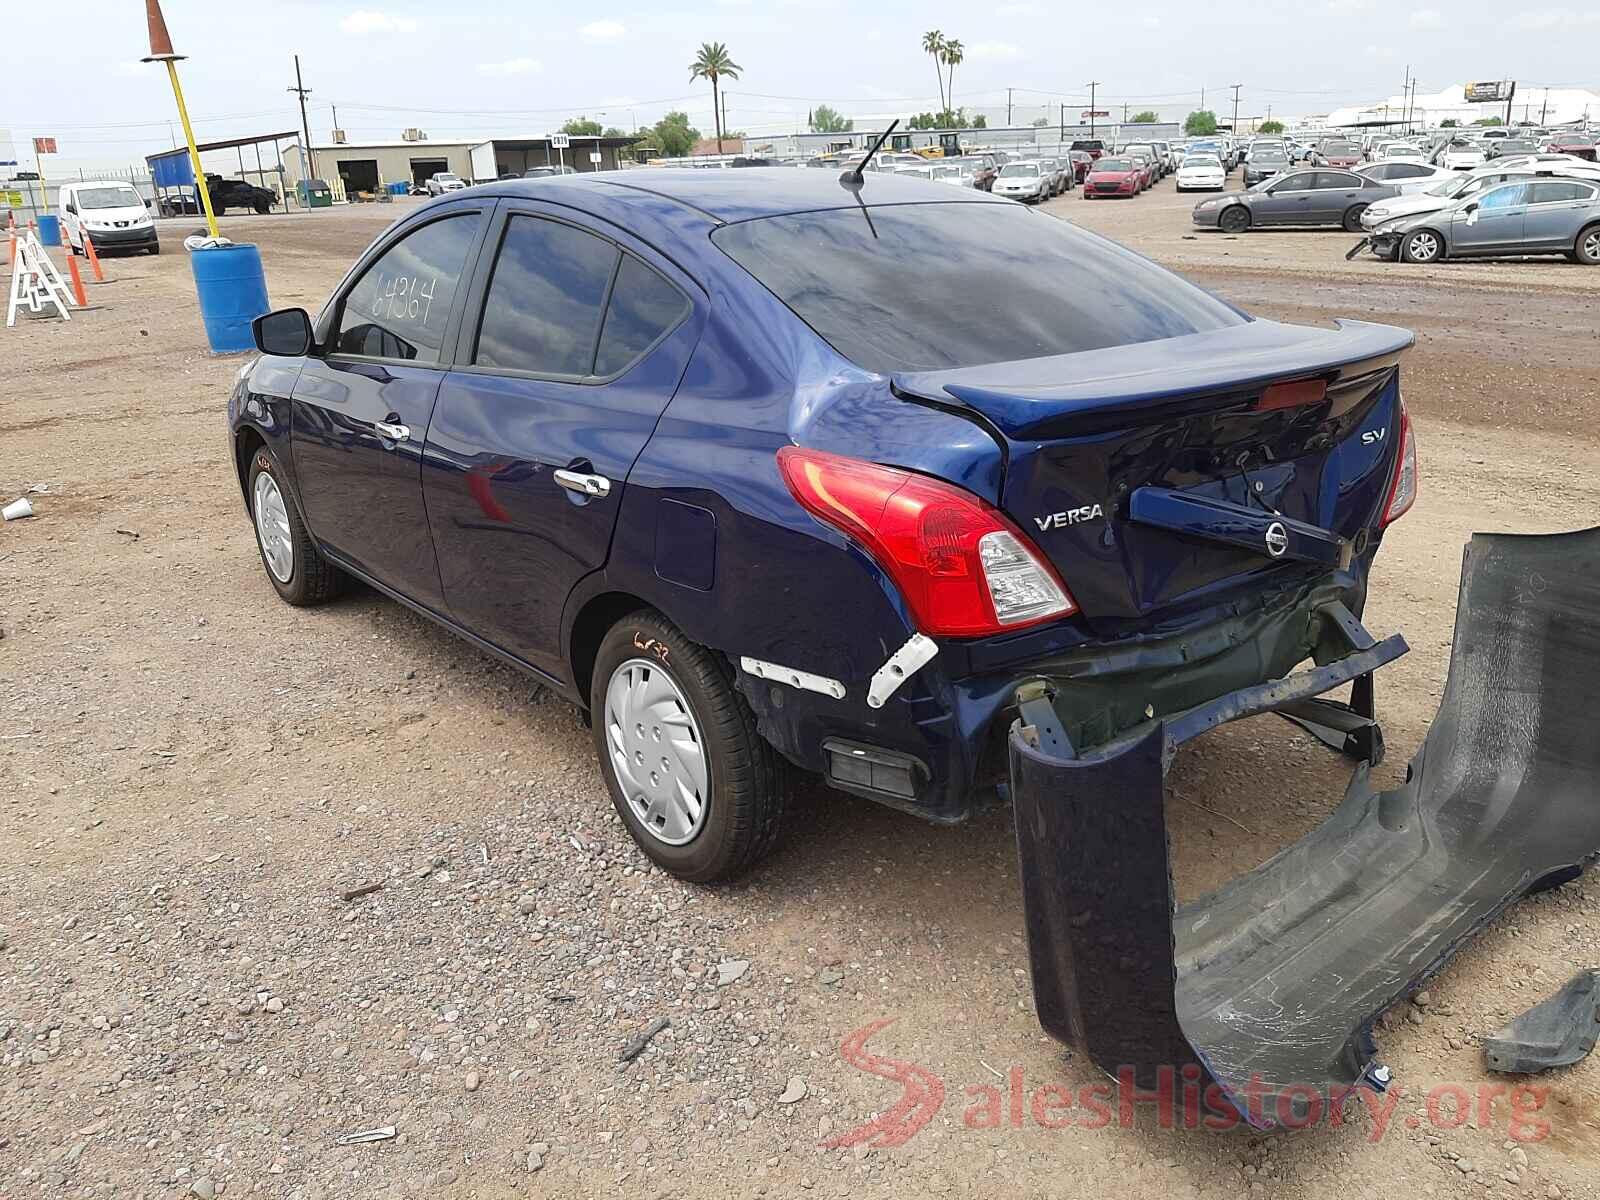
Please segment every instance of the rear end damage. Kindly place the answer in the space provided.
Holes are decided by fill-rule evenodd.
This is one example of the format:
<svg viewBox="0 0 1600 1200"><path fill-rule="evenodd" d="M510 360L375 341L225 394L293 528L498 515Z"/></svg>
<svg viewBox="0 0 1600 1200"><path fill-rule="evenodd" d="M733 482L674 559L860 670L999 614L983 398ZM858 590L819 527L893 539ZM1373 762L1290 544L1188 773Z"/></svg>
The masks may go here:
<svg viewBox="0 0 1600 1200"><path fill-rule="evenodd" d="M1051 1035L1080 1047L1105 1072L1152 1089L1199 1067L1247 1122L1261 1129L1302 1124L1341 1104L1355 1086L1381 1090L1389 1083L1372 1034L1377 1016L1435 972L1482 926L1518 897L1575 876L1600 847L1600 749L1587 691L1600 666L1600 529L1550 536L1476 535L1466 553L1449 678L1439 712L1401 787L1379 792L1368 784L1368 769L1383 753L1372 711L1372 672L1405 651L1402 639L1372 640L1334 590L1307 592L1276 625L1289 631L1304 613L1314 668L1233 687L1198 696L1177 691L1150 701L1143 721L1099 713L1071 671L1044 671L1017 691L1021 717L1010 732L1010 767L1035 1001L1040 1021ZM1225 722L1266 711L1291 717L1363 761L1342 802L1323 825L1229 885L1180 907L1173 889L1162 781L1179 745ZM1350 706L1317 699L1347 681L1354 684Z"/></svg>

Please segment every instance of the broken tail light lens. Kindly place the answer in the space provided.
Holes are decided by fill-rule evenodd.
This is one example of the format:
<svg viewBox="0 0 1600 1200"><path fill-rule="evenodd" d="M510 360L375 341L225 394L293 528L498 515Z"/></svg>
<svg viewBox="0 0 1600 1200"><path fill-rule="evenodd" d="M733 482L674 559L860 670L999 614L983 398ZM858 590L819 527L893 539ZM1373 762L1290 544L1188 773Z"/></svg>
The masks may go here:
<svg viewBox="0 0 1600 1200"><path fill-rule="evenodd" d="M1417 498L1419 483L1419 473L1416 452L1415 437L1409 416L1402 400L1400 404L1400 419L1401 443L1397 456L1396 465L1380 527L1385 527L1406 513L1412 506Z"/></svg>
<svg viewBox="0 0 1600 1200"><path fill-rule="evenodd" d="M835 454L789 446L778 451L779 470L795 499L813 516L859 543L889 575L904 596L919 631L932 636L974 637L1017 629L1076 612L1076 606L1058 576L1000 511L970 493L940 480Z"/></svg>

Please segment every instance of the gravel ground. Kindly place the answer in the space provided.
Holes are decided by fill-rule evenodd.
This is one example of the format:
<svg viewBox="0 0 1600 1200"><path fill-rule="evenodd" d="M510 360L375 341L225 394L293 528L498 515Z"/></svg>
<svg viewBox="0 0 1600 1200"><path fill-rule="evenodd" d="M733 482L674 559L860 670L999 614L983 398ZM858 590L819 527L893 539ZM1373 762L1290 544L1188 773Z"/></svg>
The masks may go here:
<svg viewBox="0 0 1600 1200"><path fill-rule="evenodd" d="M1400 1098L1387 1114L1355 1105L1342 1126L1271 1138L1157 1128L1154 1117L1044 1129L1010 1090L1095 1084L1095 1071L1041 1034L1030 1008L1009 812L995 807L964 829L940 829L815 786L805 791L780 851L737 886L689 887L650 869L616 821L575 711L402 608L364 592L315 612L282 606L264 580L225 450L223 400L240 361L206 354L180 240L188 225L168 223L162 258L112 259L92 313L0 332L0 494L33 493L39 517L0 528L0 1060L0 1197L654 1196L1083 1195L1600 1195L1600 1062L1550 1074L1516 1125L1503 1095L1458 1122L1423 1099L1433 1087L1487 1083L1477 1039L1600 957L1600 885L1585 879L1515 907L1378 1032ZM1348 234L1196 235L1169 184L1132 203L1054 201L1046 211L1106 231L1260 314L1310 322L1350 315L1416 327L1405 387L1421 438L1423 496L1380 555L1367 622L1379 634L1402 630L1415 648L1378 682L1396 779L1430 719L1444 679L1462 543L1473 529L1542 531L1594 525L1600 512L1599 272L1548 262L1404 268L1343 260ZM1341 794L1347 770L1282 723L1263 717L1191 745L1168 779L1177 883L1190 896L1258 862L1320 820ZM275 303L313 306L400 205L226 221L228 233L260 242ZM901 1099L903 1078L944 1099L922 1129L897 1146L849 1133ZM391 1126L392 1139L339 1147L340 1135ZM875 1023L868 1060L840 1043ZM991 1087L1002 1119L985 1127Z"/></svg>

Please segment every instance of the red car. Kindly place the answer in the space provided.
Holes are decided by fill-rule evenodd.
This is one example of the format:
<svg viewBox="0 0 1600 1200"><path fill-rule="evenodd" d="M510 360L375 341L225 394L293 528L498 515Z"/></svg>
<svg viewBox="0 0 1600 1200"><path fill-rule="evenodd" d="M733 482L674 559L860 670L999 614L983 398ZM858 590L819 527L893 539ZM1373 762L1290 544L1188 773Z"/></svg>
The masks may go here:
<svg viewBox="0 0 1600 1200"><path fill-rule="evenodd" d="M1083 152L1089 154L1092 160L1097 160L1107 154L1105 143L1102 139L1094 138L1074 140L1068 149L1072 152Z"/></svg>
<svg viewBox="0 0 1600 1200"><path fill-rule="evenodd" d="M1353 142L1337 139L1329 139L1322 142L1314 154L1315 165L1329 166L1337 168L1352 169L1363 162L1363 153L1361 147Z"/></svg>
<svg viewBox="0 0 1600 1200"><path fill-rule="evenodd" d="M1073 150L1067 152L1073 167L1074 182L1079 185L1083 183L1093 166L1097 156L1087 151Z"/></svg>
<svg viewBox="0 0 1600 1200"><path fill-rule="evenodd" d="M1551 152L1571 155L1590 161L1597 161L1596 137L1592 134L1580 133L1560 133L1551 138L1546 148Z"/></svg>
<svg viewBox="0 0 1600 1200"><path fill-rule="evenodd" d="M1095 162L1085 178L1083 185L1083 195L1085 199L1116 196L1136 196L1144 189L1148 165L1141 165L1139 161L1128 158L1102 157Z"/></svg>

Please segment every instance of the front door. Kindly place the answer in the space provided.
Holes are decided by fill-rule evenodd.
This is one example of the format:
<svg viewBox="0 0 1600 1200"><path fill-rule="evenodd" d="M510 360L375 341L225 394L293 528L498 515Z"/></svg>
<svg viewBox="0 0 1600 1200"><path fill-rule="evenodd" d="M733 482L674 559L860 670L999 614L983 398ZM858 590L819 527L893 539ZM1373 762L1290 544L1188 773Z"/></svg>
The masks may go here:
<svg viewBox="0 0 1600 1200"><path fill-rule="evenodd" d="M1284 177L1268 186L1266 200L1254 206L1254 222L1263 225L1303 225L1312 223L1310 215L1315 197L1315 172L1298 172Z"/></svg>
<svg viewBox="0 0 1600 1200"><path fill-rule="evenodd" d="M481 203L441 207L436 218L407 229L374 256L334 302L322 354L308 358L292 391L291 448L299 496L312 535L357 569L417 602L436 609L443 607L438 572L423 505L420 466L428 425L449 358L444 352L459 321L457 300L463 275L471 266L488 219L488 205Z"/></svg>
<svg viewBox="0 0 1600 1200"><path fill-rule="evenodd" d="M1449 233L1450 250L1452 254L1467 255L1492 252L1522 242L1527 206L1527 184L1511 183L1484 192L1474 201L1452 210Z"/></svg>
<svg viewBox="0 0 1600 1200"><path fill-rule="evenodd" d="M443 383L428 435L424 495L449 614L465 628L554 676L566 673L559 632L563 606L579 579L604 565L628 474L676 389L699 337L703 304L694 282L620 230L599 231L559 217L559 209L508 202L489 241L499 249L484 256L461 338L458 365Z"/></svg>

